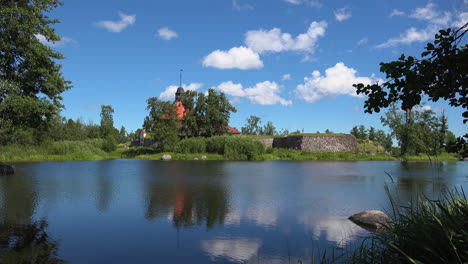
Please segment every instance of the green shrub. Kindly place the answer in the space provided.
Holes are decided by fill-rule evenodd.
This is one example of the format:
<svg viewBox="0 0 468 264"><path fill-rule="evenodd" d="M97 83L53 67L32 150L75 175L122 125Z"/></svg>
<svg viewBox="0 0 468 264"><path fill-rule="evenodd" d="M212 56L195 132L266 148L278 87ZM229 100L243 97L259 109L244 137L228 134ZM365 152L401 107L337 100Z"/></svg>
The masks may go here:
<svg viewBox="0 0 468 264"><path fill-rule="evenodd" d="M215 136L207 138L206 143L206 151L209 153L215 153L219 154L224 155L224 151L225 145L227 140L233 136Z"/></svg>
<svg viewBox="0 0 468 264"><path fill-rule="evenodd" d="M105 139L102 148L105 152L111 152L116 150L117 148L117 141L114 136L110 135L108 135Z"/></svg>
<svg viewBox="0 0 468 264"><path fill-rule="evenodd" d="M265 153L265 147L261 142L247 138L243 137L231 137L227 139L224 147L224 154L225 158L233 160L255 160L257 156L261 155Z"/></svg>
<svg viewBox="0 0 468 264"><path fill-rule="evenodd" d="M205 138L201 137L192 137L194 138L189 138L181 140L177 145L176 148L176 152L185 154L188 153L205 153L206 151L207 140Z"/></svg>

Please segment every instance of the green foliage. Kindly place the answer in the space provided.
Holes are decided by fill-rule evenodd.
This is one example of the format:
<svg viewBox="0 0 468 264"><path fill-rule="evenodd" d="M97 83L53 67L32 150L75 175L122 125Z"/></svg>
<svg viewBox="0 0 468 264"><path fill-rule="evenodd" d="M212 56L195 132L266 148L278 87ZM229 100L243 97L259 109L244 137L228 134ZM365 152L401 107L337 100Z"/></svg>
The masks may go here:
<svg viewBox="0 0 468 264"><path fill-rule="evenodd" d="M161 143L161 150L167 151L171 151L175 150L176 145L179 140L178 134L179 130L179 125L180 121L177 119L177 115L176 108L173 104L167 101L159 101L156 97L152 97L147 100L148 105L146 109L149 110L149 115L145 118L143 126L147 132L152 134L155 140Z"/></svg>
<svg viewBox="0 0 468 264"><path fill-rule="evenodd" d="M262 130L262 135L272 135L272 136L277 134L276 128L271 121L268 121L264 126Z"/></svg>
<svg viewBox="0 0 468 264"><path fill-rule="evenodd" d="M265 151L265 147L261 142L253 140L247 138L237 137L231 137L225 142L224 151L224 157L231 160L255 160L257 156L263 154Z"/></svg>
<svg viewBox="0 0 468 264"><path fill-rule="evenodd" d="M250 116L250 117L246 119L246 126L241 128L242 134L249 135L261 135L262 133L262 129L260 125L261 123L261 118L253 115Z"/></svg>
<svg viewBox="0 0 468 264"><path fill-rule="evenodd" d="M181 140L177 145L176 150L176 152L181 153L205 153L206 151L206 144L207 139L202 137L196 137L192 138L189 138Z"/></svg>
<svg viewBox="0 0 468 264"><path fill-rule="evenodd" d="M128 141L127 133L125 127L123 126L122 125L120 131L119 129L118 139L118 143L124 143Z"/></svg>
<svg viewBox="0 0 468 264"><path fill-rule="evenodd" d="M386 108L401 101L401 109L408 114L415 106L420 105L423 97L435 102L441 99L448 101L449 105L456 107L461 106L464 110L463 115L465 124L468 120L468 83L467 79L468 73L468 45L461 43L468 29L468 23L457 30L448 29L439 31L433 43L428 43L420 59L402 54L398 60L388 63L381 63L380 71L386 74L387 81L382 84L365 85L361 83L353 85L359 94L364 93L367 97L364 108L367 113L379 112L381 108ZM404 136L398 139L402 144L402 153L406 153L408 147L412 151L411 143L419 139L412 137L413 133L399 133ZM410 117L407 116L405 129L409 130L413 129ZM466 140L464 144L459 144L459 149L467 149ZM444 135L443 127L440 131ZM468 133L463 137L468 138ZM441 140L439 139L439 149ZM432 150L437 150L432 146Z"/></svg>
<svg viewBox="0 0 468 264"><path fill-rule="evenodd" d="M247 135L269 135L271 136L279 134L276 130L276 128L271 121L268 121L262 128L261 123L261 118L256 116L251 115L250 117L246 119L246 123L247 122L245 126L241 128L242 134Z"/></svg>
<svg viewBox="0 0 468 264"><path fill-rule="evenodd" d="M51 26L60 21L49 19L46 14L62 3L56 0L39 0L35 1L2 1L0 11L0 113L0 143L4 143L8 140L15 142L30 141L22 139L18 131L32 129L46 131L48 121L63 107L60 102L63 98L59 95L70 88L70 82L65 80L60 73L61 65L56 62L64 57L40 42L36 36L41 36L49 41L59 41L60 37L56 34ZM40 135L40 131L29 135L36 137ZM4 135L8 135L5 141Z"/></svg>
<svg viewBox="0 0 468 264"><path fill-rule="evenodd" d="M106 138L111 135L115 137L118 137L118 131L114 126L113 116L114 110L111 105L101 105L101 109L100 118L101 116L100 125L101 138Z"/></svg>
<svg viewBox="0 0 468 264"><path fill-rule="evenodd" d="M410 110L402 111L398 110L396 106L392 105L390 109L385 115L385 117L381 117L382 124L390 128L393 136L397 138L401 151L401 155L416 155L423 153L434 155L440 154L444 148L446 136L448 132L448 128L446 124L446 119L445 115L438 117L431 110L421 111L423 112Z"/></svg>
<svg viewBox="0 0 468 264"><path fill-rule="evenodd" d="M218 92L213 89L209 89L207 97L200 93L198 99L196 116L200 123L199 127L202 136L208 137L218 135L222 135L227 132L227 127L231 112L237 112L236 108L232 106L227 98L224 93Z"/></svg>
<svg viewBox="0 0 468 264"><path fill-rule="evenodd" d="M12 145L0 146L0 161L33 161L56 160L88 160L101 159L108 156L103 150L105 147L105 140L101 139L87 139L89 140L77 141L64 141L50 142L46 141L39 145Z"/></svg>
<svg viewBox="0 0 468 264"><path fill-rule="evenodd" d="M117 141L113 135L108 135L104 140L103 148L102 149L106 152L111 152L116 150L117 148Z"/></svg>
<svg viewBox="0 0 468 264"><path fill-rule="evenodd" d="M225 135L221 136L215 136L208 138L190 138L180 141L177 148L177 152L182 153L204 153L204 152L223 155L226 159L233 160L255 160L257 156L261 155L265 152L265 148L263 144L253 139L242 136L232 136Z"/></svg>

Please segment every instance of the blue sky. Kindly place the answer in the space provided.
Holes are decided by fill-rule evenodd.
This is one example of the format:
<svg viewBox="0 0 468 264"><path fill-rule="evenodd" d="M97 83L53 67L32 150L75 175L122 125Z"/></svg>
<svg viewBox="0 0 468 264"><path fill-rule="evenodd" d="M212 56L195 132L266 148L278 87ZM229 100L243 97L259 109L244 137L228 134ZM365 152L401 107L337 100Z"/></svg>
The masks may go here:
<svg viewBox="0 0 468 264"><path fill-rule="evenodd" d="M363 114L364 98L356 96L352 84L358 82L371 83L385 78L379 71L379 62L395 60L401 53L419 55L438 29L457 26L468 21L468 0L438 1L397 1L376 0L362 1L286 0L251 0L149 1L110 0L92 1L65 1L49 15L62 21L53 27L62 38L60 42L50 43L38 36L46 44L63 53L66 59L61 61L65 78L72 81L74 87L63 94L65 109L62 114L73 119L80 117L85 121L99 122L100 105L112 105L115 110L114 119L116 128L123 125L129 130L140 128L146 115L146 99L155 96L172 101L175 90L179 83L179 69L183 69L183 87L203 92L212 87L225 92L239 111L231 116L231 125L240 129L249 115L260 116L264 122L271 120L278 129L301 130L308 132L329 130L347 133L355 125L362 124L382 128L379 114ZM450 129L458 135L466 133L466 126L462 125L461 109L453 108L442 102L428 102L426 106L439 112L444 110L448 116Z"/></svg>

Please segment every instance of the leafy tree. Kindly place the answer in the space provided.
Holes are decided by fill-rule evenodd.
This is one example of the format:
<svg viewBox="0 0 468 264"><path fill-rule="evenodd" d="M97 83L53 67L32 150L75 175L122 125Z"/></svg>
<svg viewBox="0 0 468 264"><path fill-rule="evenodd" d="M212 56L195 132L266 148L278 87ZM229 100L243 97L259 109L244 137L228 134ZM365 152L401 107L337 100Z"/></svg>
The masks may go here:
<svg viewBox="0 0 468 264"><path fill-rule="evenodd" d="M456 153L457 151L457 142L456 137L451 131L447 131L444 142L444 145L446 152L451 153Z"/></svg>
<svg viewBox="0 0 468 264"><path fill-rule="evenodd" d="M54 19L49 19L46 14L62 3L57 0L14 1L6 0L1 2L0 15L0 125L0 133L8 133L16 136L31 128L44 131L47 127L47 123L64 107L60 102L62 100L61 93L71 88L70 83L61 76L61 66L57 61L64 58L61 54L41 43L38 38L43 38L49 41L59 41L60 37L56 35L51 25L60 22Z"/></svg>
<svg viewBox="0 0 468 264"><path fill-rule="evenodd" d="M376 139L376 132L375 128L371 126L368 131L368 139L372 141L375 141Z"/></svg>
<svg viewBox="0 0 468 264"><path fill-rule="evenodd" d="M350 134L352 135L358 139L359 137L359 131L357 126L355 126L351 129Z"/></svg>
<svg viewBox="0 0 468 264"><path fill-rule="evenodd" d="M209 89L207 95L201 92L187 91L181 96L181 102L185 109L185 113L184 117L181 121L181 133L185 135L194 136L205 136L207 137L215 135L221 135L227 132L227 127L231 112L236 112L237 110L230 103L224 93L217 91L213 89Z"/></svg>
<svg viewBox="0 0 468 264"><path fill-rule="evenodd" d="M208 89L208 95L199 94L197 102L197 112L196 110L197 117L200 121L199 129L200 129L202 135L208 137L216 135L221 135L227 132L227 127L231 112L237 112L236 108L232 106L227 98L224 93L217 91L213 89Z"/></svg>
<svg viewBox="0 0 468 264"><path fill-rule="evenodd" d="M464 110L463 115L465 124L468 120L468 45L461 43L468 29L468 23L456 30L448 29L439 31L435 36L435 41L426 45L425 50L421 55L421 60L411 56L401 55L398 60L388 63L380 63L380 71L386 74L387 81L381 84L365 85L361 83L353 85L357 88L357 93L368 95L364 107L367 113L379 112L381 108L386 108L397 102L401 102L401 109L407 113L407 130L411 124L411 109L420 104L423 97L435 102L441 99L448 101L449 105L457 107L461 106ZM401 138L405 144L412 142L408 139ZM467 144L465 140L459 139L460 145ZM468 133L464 136L468 139Z"/></svg>
<svg viewBox="0 0 468 264"><path fill-rule="evenodd" d="M126 130L124 126L121 126L120 130L119 131L118 143L123 143L127 142L128 139Z"/></svg>
<svg viewBox="0 0 468 264"><path fill-rule="evenodd" d="M398 60L388 63L381 63L381 72L386 73L386 77L389 81L379 84L368 85L364 86L362 83L353 85L357 88L357 94L364 93L369 97L365 102L365 113L379 112L381 108L387 107L396 102L402 102L401 106L402 110L409 110L418 105L421 104L422 96L427 95L428 99L432 101L437 101L441 98L448 101L451 106L461 106L468 109L467 87L468 81L466 77L468 74L468 47L460 43L468 29L468 24L455 31L451 29L441 30L436 34L434 43L428 43L424 51L421 55L422 59L417 59L411 56L406 57L403 53ZM464 111L463 116L468 119L468 111Z"/></svg>
<svg viewBox="0 0 468 264"><path fill-rule="evenodd" d="M393 104L389 111L385 115L385 117L381 117L382 124L389 127L392 132L392 134L397 140L401 150L401 154L413 154L426 153L435 155L440 153L442 149L440 146L440 129L442 121L446 117L436 117L433 111L428 110L421 112L411 110L403 111L400 110Z"/></svg>
<svg viewBox="0 0 468 264"><path fill-rule="evenodd" d="M102 138L105 138L110 135L115 137L117 133L116 129L114 128L114 124L113 117L114 109L109 105L102 105L101 108L101 112L100 116L101 116L100 126L101 134Z"/></svg>
<svg viewBox="0 0 468 264"><path fill-rule="evenodd" d="M327 129L325 131L326 134L330 134L333 133L331 130Z"/></svg>
<svg viewBox="0 0 468 264"><path fill-rule="evenodd" d="M250 117L246 119L246 126L241 128L242 134L249 135L260 135L262 132L261 122L261 118L253 115L250 116Z"/></svg>
<svg viewBox="0 0 468 264"><path fill-rule="evenodd" d="M381 146L385 148L385 150L391 150L393 146L393 142L391 134L387 134L382 130L378 130L376 131L376 135L375 142L376 142Z"/></svg>
<svg viewBox="0 0 468 264"><path fill-rule="evenodd" d="M175 105L168 101L162 101L155 97L152 97L147 100L148 105L146 109L149 111L149 115L145 118L143 126L147 132L152 134L154 139L161 143L161 149L165 151L172 151L174 150L179 139L178 135L180 122L177 118L177 114Z"/></svg>
<svg viewBox="0 0 468 264"><path fill-rule="evenodd" d="M368 138L368 137L365 126L364 125L360 125L358 128L358 139L365 140Z"/></svg>
<svg viewBox="0 0 468 264"><path fill-rule="evenodd" d="M271 121L268 121L264 126L262 130L262 134L265 135L275 135L277 134L276 129L276 128Z"/></svg>

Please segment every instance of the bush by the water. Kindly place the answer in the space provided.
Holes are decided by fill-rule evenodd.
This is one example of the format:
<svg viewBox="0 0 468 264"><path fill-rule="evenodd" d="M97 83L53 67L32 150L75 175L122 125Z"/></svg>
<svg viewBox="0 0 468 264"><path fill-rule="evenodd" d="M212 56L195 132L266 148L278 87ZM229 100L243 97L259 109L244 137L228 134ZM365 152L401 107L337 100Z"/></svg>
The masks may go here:
<svg viewBox="0 0 468 264"><path fill-rule="evenodd" d="M104 140L102 147L102 149L106 152L111 152L116 150L117 148L117 141L115 137L111 135L108 135Z"/></svg>
<svg viewBox="0 0 468 264"><path fill-rule="evenodd" d="M194 138L189 138L179 141L176 147L176 152L181 153L187 154L188 153L205 153L206 151L206 139L202 137L192 137Z"/></svg>
<svg viewBox="0 0 468 264"><path fill-rule="evenodd" d="M204 138L200 137L181 140L176 147L178 153L210 153L224 155L225 159L236 160L255 160L257 156L261 155L265 153L265 148L263 144L255 140L241 136L212 136L214 137Z"/></svg>

